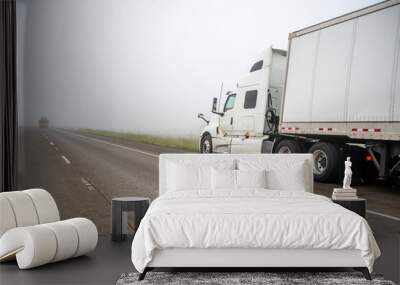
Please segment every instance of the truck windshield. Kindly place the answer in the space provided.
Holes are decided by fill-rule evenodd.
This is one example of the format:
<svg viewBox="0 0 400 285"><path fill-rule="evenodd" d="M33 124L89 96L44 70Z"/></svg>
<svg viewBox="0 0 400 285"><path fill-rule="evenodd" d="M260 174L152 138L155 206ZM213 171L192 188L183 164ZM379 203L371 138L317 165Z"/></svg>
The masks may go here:
<svg viewBox="0 0 400 285"><path fill-rule="evenodd" d="M250 72L252 72L262 69L263 64L263 60L256 62L251 68Z"/></svg>
<svg viewBox="0 0 400 285"><path fill-rule="evenodd" d="M224 108L224 112L225 112L234 108L235 101L236 97L236 94L233 94L229 95L225 103Z"/></svg>

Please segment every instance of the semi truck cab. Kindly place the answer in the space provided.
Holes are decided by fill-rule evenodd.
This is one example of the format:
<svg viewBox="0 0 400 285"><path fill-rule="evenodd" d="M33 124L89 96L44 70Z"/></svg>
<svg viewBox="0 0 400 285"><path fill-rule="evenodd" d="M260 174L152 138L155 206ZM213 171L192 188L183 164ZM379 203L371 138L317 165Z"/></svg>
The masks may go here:
<svg viewBox="0 0 400 285"><path fill-rule="evenodd" d="M226 93L224 98L219 103L217 98L213 98L213 106L212 111L215 115L208 123L201 133L200 144L200 152L205 153L260 153L262 149L262 143L274 129L279 121L280 108L285 78L286 58L286 51L270 47L263 52L256 59L252 65L249 72L237 82L235 89ZM203 115L199 114L200 119Z"/></svg>

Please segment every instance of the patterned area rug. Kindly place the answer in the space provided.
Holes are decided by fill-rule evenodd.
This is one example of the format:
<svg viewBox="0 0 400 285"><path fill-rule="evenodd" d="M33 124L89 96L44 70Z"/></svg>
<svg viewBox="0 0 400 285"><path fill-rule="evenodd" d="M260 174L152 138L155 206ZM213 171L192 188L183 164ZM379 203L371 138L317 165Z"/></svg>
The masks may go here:
<svg viewBox="0 0 400 285"><path fill-rule="evenodd" d="M155 284L159 285L168 284L176 285L191 284L219 284L223 285L242 284L271 284L275 285L310 284L345 285L349 284L388 285L395 285L395 283L384 279L378 275L372 275L373 281L366 280L360 272L320 272L316 273L310 272L281 272L277 273L271 272L148 272L144 280L138 282L138 273L134 273L122 274L116 284L119 285L129 285L138 284L142 285L149 284Z"/></svg>

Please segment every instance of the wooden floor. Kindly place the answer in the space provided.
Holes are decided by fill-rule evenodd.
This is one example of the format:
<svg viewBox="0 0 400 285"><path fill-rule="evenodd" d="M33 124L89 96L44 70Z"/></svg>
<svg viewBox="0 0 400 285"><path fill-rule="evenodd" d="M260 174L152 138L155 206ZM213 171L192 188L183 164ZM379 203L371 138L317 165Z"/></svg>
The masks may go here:
<svg viewBox="0 0 400 285"><path fill-rule="evenodd" d="M97 249L88 256L80 257L28 270L19 270L15 262L9 262L0 265L0 285L17 284L115 284L119 277L122 273L135 271L131 262L130 255L131 240L129 239L120 243L111 242L109 235L100 235ZM393 281L398 284L400 283L400 219L393 219L371 213L369 213L367 218L376 238L382 252L382 256L376 261L374 271L373 272L383 274L385 278Z"/></svg>

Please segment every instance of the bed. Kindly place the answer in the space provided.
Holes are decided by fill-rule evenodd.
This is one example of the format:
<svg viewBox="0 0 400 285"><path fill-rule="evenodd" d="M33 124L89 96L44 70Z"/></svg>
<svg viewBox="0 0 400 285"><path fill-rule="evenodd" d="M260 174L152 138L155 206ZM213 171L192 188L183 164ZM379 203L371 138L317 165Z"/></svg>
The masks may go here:
<svg viewBox="0 0 400 285"><path fill-rule="evenodd" d="M330 199L313 193L312 154L161 154L159 160L159 197L154 200L142 221L135 235L132 245L132 261L136 269L141 273L138 279L143 279L147 271L154 268L191 267L233 267L241 270L245 268L296 267L351 267L362 271L365 277L369 280L375 259L379 257L380 252L368 223L360 216L334 203Z"/></svg>

